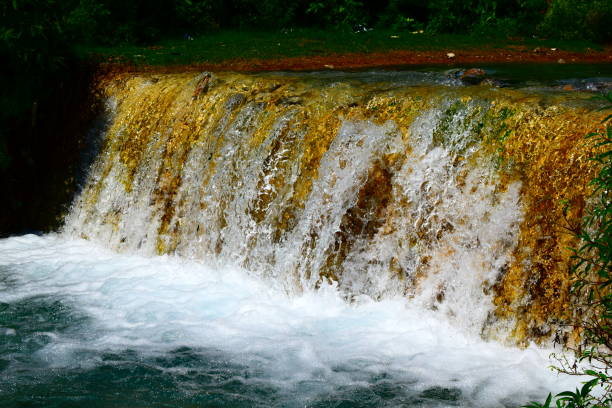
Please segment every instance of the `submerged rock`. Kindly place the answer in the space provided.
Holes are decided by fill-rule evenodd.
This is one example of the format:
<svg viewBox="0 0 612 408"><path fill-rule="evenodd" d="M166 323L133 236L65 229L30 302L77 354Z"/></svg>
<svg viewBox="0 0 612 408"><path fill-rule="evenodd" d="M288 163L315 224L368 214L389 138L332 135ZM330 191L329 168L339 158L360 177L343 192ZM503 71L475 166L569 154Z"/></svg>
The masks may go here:
<svg viewBox="0 0 612 408"><path fill-rule="evenodd" d="M502 80L497 79L493 78L484 78L480 84L480 85L484 85L498 88L507 87L508 85L507 83Z"/></svg>
<svg viewBox="0 0 612 408"><path fill-rule="evenodd" d="M486 73L484 69L478 68L471 68L467 69L459 68L457 69L452 69L445 72L447 76L452 79L460 80L462 84L467 85L477 85L483 83L483 81L488 80L487 85L500 86L503 84L501 82L490 78L486 78Z"/></svg>
<svg viewBox="0 0 612 408"><path fill-rule="evenodd" d="M573 80L571 81L565 81L561 82L558 86L561 90L566 91L575 91L598 92L606 92L612 90L612 81L607 81L603 80L599 81L587 80L589 81L581 80Z"/></svg>
<svg viewBox="0 0 612 408"><path fill-rule="evenodd" d="M475 85L480 84L483 80L485 76L485 71L479 68L471 68L466 70L460 75L459 79L465 84Z"/></svg>

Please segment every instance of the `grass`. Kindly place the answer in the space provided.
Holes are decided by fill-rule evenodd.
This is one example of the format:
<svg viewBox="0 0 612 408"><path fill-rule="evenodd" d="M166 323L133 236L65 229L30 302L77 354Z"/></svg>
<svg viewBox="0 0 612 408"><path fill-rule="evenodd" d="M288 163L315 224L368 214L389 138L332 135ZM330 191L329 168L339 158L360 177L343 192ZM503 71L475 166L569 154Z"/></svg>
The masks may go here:
<svg viewBox="0 0 612 408"><path fill-rule="evenodd" d="M216 63L229 60L242 59L269 59L289 57L304 57L321 56L339 53L367 53L397 50L433 51L438 50L494 49L512 46L541 47L552 47L573 51L583 51L589 48L598 49L597 45L587 42L552 40L494 38L483 43L482 36L439 34L434 35L425 33L415 34L385 30L374 30L357 33L343 31L333 32L311 29L296 29L277 32L236 31L223 31L197 36L190 40L183 38L168 38L147 46L121 45L106 47L78 46L77 51L82 58L107 61L154 65L178 65L196 63Z"/></svg>

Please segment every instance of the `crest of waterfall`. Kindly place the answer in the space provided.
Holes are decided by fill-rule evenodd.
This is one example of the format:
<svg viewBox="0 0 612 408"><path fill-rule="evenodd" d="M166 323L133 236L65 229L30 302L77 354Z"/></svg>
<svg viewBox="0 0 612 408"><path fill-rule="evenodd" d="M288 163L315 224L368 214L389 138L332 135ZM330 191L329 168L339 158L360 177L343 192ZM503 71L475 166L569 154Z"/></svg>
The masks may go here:
<svg viewBox="0 0 612 408"><path fill-rule="evenodd" d="M149 255L172 254L209 263L235 264L291 294L335 284L348 300L363 295L377 299L404 295L425 308L439 312L467 330L491 338L522 342L551 339L556 323L568 317L567 249L572 240L557 227L562 211L561 199L575 204L568 217L580 217L592 170L588 166L589 151L580 140L597 121L597 115L586 109L586 102L559 95L481 87L465 88L451 82L425 85L421 81L363 80L363 75L318 79L313 76L198 75L194 74L152 75L119 75L98 84L107 99L108 127L101 136L104 143L81 191L67 217L63 233L99 242L115 250Z"/></svg>

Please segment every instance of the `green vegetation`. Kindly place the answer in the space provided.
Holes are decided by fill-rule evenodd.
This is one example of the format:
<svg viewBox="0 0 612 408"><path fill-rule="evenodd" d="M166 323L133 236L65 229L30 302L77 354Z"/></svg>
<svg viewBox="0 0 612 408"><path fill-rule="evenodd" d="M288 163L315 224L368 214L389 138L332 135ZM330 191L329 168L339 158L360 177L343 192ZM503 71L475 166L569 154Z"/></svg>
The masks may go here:
<svg viewBox="0 0 612 408"><path fill-rule="evenodd" d="M612 403L612 353L612 199L612 113L603 120L606 125L604 129L587 135L599 151L592 159L599 167L599 172L592 182L594 190L590 207L580 226L572 229L572 233L580 240L580 246L574 249L572 272L573 279L572 292L577 300L574 325L583 332L582 344L568 350L577 358L578 365L565 356L557 357L558 366L554 367L558 372L565 374L590 377L579 390L563 392L555 396L555 406L566 408L603 408L610 407ZM554 398L550 394L544 404L533 402L525 407L529 408L550 408ZM608 102L607 109L612 109L612 92L603 98Z"/></svg>
<svg viewBox="0 0 612 408"><path fill-rule="evenodd" d="M128 2L117 0L9 0L2 7L6 26L3 31L12 33L8 36L13 38L28 30L20 23L32 21L31 37L36 37L43 31L83 43L110 44L151 42L167 36L198 35L219 30L236 29L253 29L261 31L302 28L321 28L338 30L361 31L372 29L389 29L408 32L422 30L431 33L475 33L499 36L532 34L577 39L586 39L605 42L612 39L612 30L606 22L612 15L612 6L608 0L496 0L434 0L427 2L415 0L384 0L376 2L361 0L139 0Z"/></svg>
<svg viewBox="0 0 612 408"><path fill-rule="evenodd" d="M192 37L189 41L182 38L165 38L152 45L126 44L108 45L80 45L75 48L78 58L96 61L125 62L150 65L179 65L197 63L213 63L232 60L257 58L264 59L287 57L303 57L350 53L367 53L400 50L456 50L475 49L484 50L515 46L524 46L529 49L542 48L554 48L577 51L602 48L597 44L583 40L533 39L524 39L498 38L485 42L477 36L466 34L453 34L405 33L389 29L379 29L363 32L340 31L330 35L329 31L315 28L303 28L281 31L251 31L225 30Z"/></svg>
<svg viewBox="0 0 612 408"><path fill-rule="evenodd" d="M609 41L612 39L612 7L612 3L608 0L557 0L551 3L551 6L538 28L543 35L554 36L567 39L572 38L586 38L595 40L599 39Z"/></svg>
<svg viewBox="0 0 612 408"><path fill-rule="evenodd" d="M612 19L612 4L607 0L496 0L435 0L428 2L413 0L391 0L372 2L361 0L141 0L127 2L119 0L9 0L0 3L0 54L7 65L56 67L63 65L76 45L82 50L115 47L122 53L123 48L155 44L162 46L170 39L196 39L188 46L216 53L222 41L238 45L234 51L227 47L223 51L233 56L244 50L249 55L254 54L248 40L254 31L254 38L281 44L278 55L291 55L293 48L284 49L283 38L291 44L300 39L316 43L316 47L306 47L308 52L316 53L347 50L364 51L433 46L464 42L477 47L485 35L503 45L510 39L523 41L542 36L552 39L591 41L602 43L612 41L612 27L606 23ZM264 46L264 56L275 54ZM458 40L441 34L460 35ZM206 52L197 52L198 57L206 56ZM389 42L391 34L400 36ZM336 31L333 36L328 35L330 30ZM423 31L424 35L411 35Z"/></svg>

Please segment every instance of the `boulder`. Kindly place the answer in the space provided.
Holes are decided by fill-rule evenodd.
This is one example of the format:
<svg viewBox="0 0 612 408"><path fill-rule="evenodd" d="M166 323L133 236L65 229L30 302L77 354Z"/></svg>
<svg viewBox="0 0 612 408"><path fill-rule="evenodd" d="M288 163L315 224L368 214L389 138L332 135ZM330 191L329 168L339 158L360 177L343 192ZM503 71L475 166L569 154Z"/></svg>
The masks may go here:
<svg viewBox="0 0 612 408"><path fill-rule="evenodd" d="M462 72L459 78L464 84L468 84L473 85L480 84L485 78L485 71L479 68L471 68Z"/></svg>

